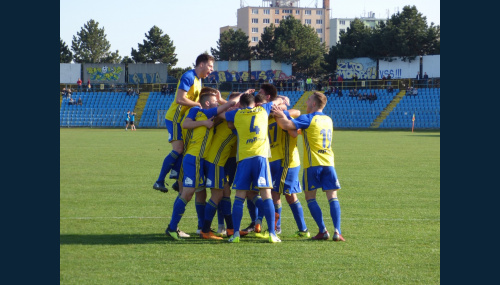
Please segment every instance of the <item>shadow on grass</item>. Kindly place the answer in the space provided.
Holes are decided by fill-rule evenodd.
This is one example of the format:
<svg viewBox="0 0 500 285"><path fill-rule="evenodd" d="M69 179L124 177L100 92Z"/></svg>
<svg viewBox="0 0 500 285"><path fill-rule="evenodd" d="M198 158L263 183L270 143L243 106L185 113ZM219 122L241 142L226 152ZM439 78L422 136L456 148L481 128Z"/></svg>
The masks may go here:
<svg viewBox="0 0 500 285"><path fill-rule="evenodd" d="M412 134L409 136L413 136L426 137L440 137L440 134L433 135L419 134Z"/></svg>
<svg viewBox="0 0 500 285"><path fill-rule="evenodd" d="M60 245L118 245L141 244L173 244L171 245L180 244L227 244L228 237L222 240L208 240L202 239L195 234L191 234L191 238L186 238L181 241L177 241L163 234L86 234L60 234ZM241 237L241 243L254 243L258 244L263 243L268 243L268 239L249 236ZM306 239L286 239L285 243L294 242L302 242L309 241Z"/></svg>

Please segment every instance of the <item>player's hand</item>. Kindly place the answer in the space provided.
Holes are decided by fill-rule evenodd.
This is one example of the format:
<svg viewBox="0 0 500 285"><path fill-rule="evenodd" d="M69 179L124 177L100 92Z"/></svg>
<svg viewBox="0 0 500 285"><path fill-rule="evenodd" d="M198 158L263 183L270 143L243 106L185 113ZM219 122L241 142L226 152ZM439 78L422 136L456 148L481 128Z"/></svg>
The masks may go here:
<svg viewBox="0 0 500 285"><path fill-rule="evenodd" d="M279 95L277 96L283 100L283 104L287 105L285 106L290 106L290 101L288 97L281 95Z"/></svg>
<svg viewBox="0 0 500 285"><path fill-rule="evenodd" d="M204 126L210 129L211 128L213 127L214 123L213 119L215 118L213 117L207 120L204 120L203 123Z"/></svg>
<svg viewBox="0 0 500 285"><path fill-rule="evenodd" d="M244 92L242 93L246 94L244 93L249 94L253 94L255 91L255 89L249 89Z"/></svg>
<svg viewBox="0 0 500 285"><path fill-rule="evenodd" d="M284 118L285 116L285 115L282 109L275 105L272 106L272 111L274 115L275 118Z"/></svg>

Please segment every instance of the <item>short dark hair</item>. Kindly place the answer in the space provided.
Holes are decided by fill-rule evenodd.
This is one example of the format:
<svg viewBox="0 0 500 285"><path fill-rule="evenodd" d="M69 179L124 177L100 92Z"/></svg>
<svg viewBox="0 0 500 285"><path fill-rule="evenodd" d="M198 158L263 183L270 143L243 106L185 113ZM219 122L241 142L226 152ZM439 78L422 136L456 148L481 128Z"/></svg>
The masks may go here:
<svg viewBox="0 0 500 285"><path fill-rule="evenodd" d="M229 94L228 99L228 100L233 98L241 94L241 92L233 92Z"/></svg>
<svg viewBox="0 0 500 285"><path fill-rule="evenodd" d="M245 93L240 96L240 105L243 107L247 107L253 103L255 102L255 96L252 94Z"/></svg>
<svg viewBox="0 0 500 285"><path fill-rule="evenodd" d="M198 56L195 63L195 66L197 66L202 63L204 63L210 61L215 61L215 58L212 56L206 53L203 53Z"/></svg>
<svg viewBox="0 0 500 285"><path fill-rule="evenodd" d="M274 101L276 99L277 95L277 90L275 86L271 84L267 83L263 83L260 88L263 89L266 94L264 95L270 95L270 101Z"/></svg>
<svg viewBox="0 0 500 285"><path fill-rule="evenodd" d="M210 87L203 87L200 92L200 103L203 105L204 102L208 100L209 100L210 96L216 96L218 90Z"/></svg>
<svg viewBox="0 0 500 285"><path fill-rule="evenodd" d="M260 94L255 95L254 101L256 104L265 102L267 100L265 96L267 95L262 94L258 93Z"/></svg>

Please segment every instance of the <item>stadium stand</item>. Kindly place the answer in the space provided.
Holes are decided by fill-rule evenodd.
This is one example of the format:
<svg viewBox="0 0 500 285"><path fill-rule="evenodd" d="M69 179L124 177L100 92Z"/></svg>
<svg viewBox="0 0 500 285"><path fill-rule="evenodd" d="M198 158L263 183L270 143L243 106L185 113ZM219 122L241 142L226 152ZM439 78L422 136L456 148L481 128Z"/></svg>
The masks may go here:
<svg viewBox="0 0 500 285"><path fill-rule="evenodd" d="M360 100L356 97L348 97L349 90L343 90L344 96L340 97L333 95L327 96L328 102L323 112L332 117L335 128L372 128L391 129L412 128L412 115L415 114L415 129L440 129L440 88L420 88L418 96L407 96L405 90L394 89L394 93L389 93L384 89L361 89L362 92L373 92L379 98L371 103L367 100ZM68 99L63 97L60 110L60 127L124 127L124 121L127 110L135 110L139 96L127 96L125 92L74 92L72 97L77 100L81 96L84 105L68 105ZM165 128L164 116L176 96L171 95L161 95L161 92L150 92L139 120L137 126L143 128ZM284 91L279 93L290 98L291 106L295 105L304 94L304 91Z"/></svg>
<svg viewBox="0 0 500 285"><path fill-rule="evenodd" d="M60 111L60 127L124 127L124 121L127 110L133 111L137 102L138 96L127 96L125 92L74 92L72 97L77 99L82 98L82 105L69 105L67 97L62 99Z"/></svg>

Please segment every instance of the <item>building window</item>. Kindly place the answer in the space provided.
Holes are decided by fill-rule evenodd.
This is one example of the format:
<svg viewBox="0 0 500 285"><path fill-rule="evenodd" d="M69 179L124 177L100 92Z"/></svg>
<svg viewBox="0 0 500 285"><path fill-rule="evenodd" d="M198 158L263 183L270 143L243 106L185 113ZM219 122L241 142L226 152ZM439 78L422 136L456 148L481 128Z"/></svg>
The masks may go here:
<svg viewBox="0 0 500 285"><path fill-rule="evenodd" d="M268 24L270 23L270 19L268 17L267 19L263 19L263 23Z"/></svg>
<svg viewBox="0 0 500 285"><path fill-rule="evenodd" d="M258 28L252 28L252 33L258 33Z"/></svg>
<svg viewBox="0 0 500 285"><path fill-rule="evenodd" d="M258 42L258 37L252 37L252 42Z"/></svg>
<svg viewBox="0 0 500 285"><path fill-rule="evenodd" d="M340 19L339 24L344 25L345 25L345 20L341 20Z"/></svg>
<svg viewBox="0 0 500 285"><path fill-rule="evenodd" d="M309 24L310 26L311 22L311 19L305 19L304 22L305 20L305 24Z"/></svg>
<svg viewBox="0 0 500 285"><path fill-rule="evenodd" d="M258 23L258 18L252 18L252 23Z"/></svg>
<svg viewBox="0 0 500 285"><path fill-rule="evenodd" d="M279 9L276 9L275 12L275 14L279 14Z"/></svg>
<svg viewBox="0 0 500 285"><path fill-rule="evenodd" d="M270 10L268 9L264 9L263 12L265 14L270 14Z"/></svg>
<svg viewBox="0 0 500 285"><path fill-rule="evenodd" d="M295 14L297 15L300 15L300 10L295 10Z"/></svg>
<svg viewBox="0 0 500 285"><path fill-rule="evenodd" d="M324 42L323 41L323 38L320 37L320 43Z"/></svg>
<svg viewBox="0 0 500 285"><path fill-rule="evenodd" d="M323 11L321 10L316 10L316 15L323 15Z"/></svg>
<svg viewBox="0 0 500 285"><path fill-rule="evenodd" d="M311 15L311 10L305 10L304 13L306 15Z"/></svg>
<svg viewBox="0 0 500 285"><path fill-rule="evenodd" d="M340 29L340 31L339 29L340 33L345 33L345 29Z"/></svg>
<svg viewBox="0 0 500 285"><path fill-rule="evenodd" d="M319 21L317 18L316 23L317 24L323 24L323 22L320 18Z"/></svg>
<svg viewBox="0 0 500 285"><path fill-rule="evenodd" d="M258 9L252 9L252 14L258 14Z"/></svg>
<svg viewBox="0 0 500 285"><path fill-rule="evenodd" d="M286 14L285 13L291 14L292 12L292 10L282 10L282 13Z"/></svg>
<svg viewBox="0 0 500 285"><path fill-rule="evenodd" d="M279 19L275 19L275 24L279 24L280 22L280 20Z"/></svg>
<svg viewBox="0 0 500 285"><path fill-rule="evenodd" d="M321 29L316 29L316 31L318 34L322 34L322 29L320 28Z"/></svg>

